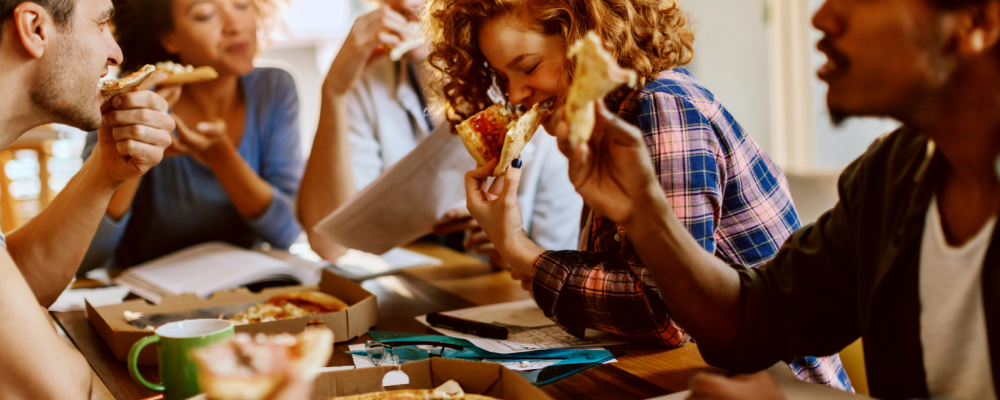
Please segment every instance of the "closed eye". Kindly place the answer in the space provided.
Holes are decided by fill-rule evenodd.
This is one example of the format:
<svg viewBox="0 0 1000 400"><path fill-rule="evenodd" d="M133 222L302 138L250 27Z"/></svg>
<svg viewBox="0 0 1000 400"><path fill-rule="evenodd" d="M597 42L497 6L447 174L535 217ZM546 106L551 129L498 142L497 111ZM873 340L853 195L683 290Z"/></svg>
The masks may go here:
<svg viewBox="0 0 1000 400"><path fill-rule="evenodd" d="M537 63L529 69L525 71L525 75L529 75L534 71L535 71L540 64L540 63L541 62Z"/></svg>

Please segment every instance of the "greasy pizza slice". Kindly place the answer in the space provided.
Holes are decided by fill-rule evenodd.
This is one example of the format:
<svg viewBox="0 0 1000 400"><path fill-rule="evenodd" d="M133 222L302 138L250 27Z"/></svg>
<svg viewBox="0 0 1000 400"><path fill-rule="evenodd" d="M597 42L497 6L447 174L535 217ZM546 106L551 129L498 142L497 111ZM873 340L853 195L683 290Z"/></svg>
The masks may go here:
<svg viewBox="0 0 1000 400"><path fill-rule="evenodd" d="M270 336L258 333L255 337L245 333L239 333L231 340L195 350L190 355L198 366L198 382L210 400L261 400L270 397L272 393L284 384L290 368L299 368L301 372L308 376L326 365L332 353L334 337L332 332L325 328L309 328L298 335L282 334Z"/></svg>
<svg viewBox="0 0 1000 400"><path fill-rule="evenodd" d="M477 166L483 166L493 159L501 158L491 176L498 176L503 175L511 161L516 158L531 139L543 120L550 115L551 111L541 110L537 103L527 112L520 116L511 113L504 108L502 104L498 103L493 105L456 126L459 135L469 152L477 162Z"/></svg>
<svg viewBox="0 0 1000 400"><path fill-rule="evenodd" d="M625 83L630 87L635 87L637 80L637 74L633 71L621 68L604 48L598 35L590 30L586 35L570 47L567 57L576 59L573 81L567 93L565 109L566 117L570 123L570 133L569 138L571 146L575 146L580 143L589 140L595 124L594 109L595 102Z"/></svg>
<svg viewBox="0 0 1000 400"><path fill-rule="evenodd" d="M121 93L131 92L136 91L138 86L146 80L156 69L153 65L147 64L135 72L123 78L117 80L109 79L101 81L99 87L105 100L106 101Z"/></svg>
<svg viewBox="0 0 1000 400"><path fill-rule="evenodd" d="M168 73L168 78L159 85L179 85L196 83L208 81L218 78L218 73L213 67L209 66L194 67L190 65L187 66L169 61L160 62L155 65L157 71L162 71Z"/></svg>
<svg viewBox="0 0 1000 400"><path fill-rule="evenodd" d="M341 311L348 308L348 304L333 296L322 292L312 291L294 291L278 294L271 297L265 302L253 305L245 311L239 313L228 319L239 325L304 317L315 314L320 314Z"/></svg>
<svg viewBox="0 0 1000 400"><path fill-rule="evenodd" d="M501 103L497 103L480 112L455 127L459 135L469 152L476 161L478 166L486 165L490 160L501 155L506 133L509 128L511 121L516 119L515 115L507 111Z"/></svg>

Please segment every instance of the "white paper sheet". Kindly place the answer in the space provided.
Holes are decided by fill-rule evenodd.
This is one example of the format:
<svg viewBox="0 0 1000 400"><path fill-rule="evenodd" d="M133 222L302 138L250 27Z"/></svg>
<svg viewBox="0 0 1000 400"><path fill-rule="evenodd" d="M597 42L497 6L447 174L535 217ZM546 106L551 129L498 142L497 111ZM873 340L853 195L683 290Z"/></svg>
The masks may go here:
<svg viewBox="0 0 1000 400"><path fill-rule="evenodd" d="M507 340L490 339L436 327L431 328L445 335L466 339L482 349L495 353L508 354L538 350L590 346L606 346L627 343L629 340L610 333L588 329L583 339L570 335L544 316L544 312L539 308L533 300L516 301L447 312L445 314L475 321L500 324L508 326L510 334ZM416 317L419 322L430 327L425 315Z"/></svg>
<svg viewBox="0 0 1000 400"><path fill-rule="evenodd" d="M408 268L423 266L439 266L443 264L440 259L401 248L394 248L380 256L353 249L348 250L344 256L340 257L332 268L342 275L350 279L359 280L367 279L395 273Z"/></svg>
<svg viewBox="0 0 1000 400"><path fill-rule="evenodd" d="M457 136L450 134L448 124L442 124L405 157L389 168L376 180L321 222L317 227L318 231L344 246L375 254L383 254L395 247L403 246L431 232L447 211L463 204L466 197L464 189L464 174L475 167L475 162Z"/></svg>
<svg viewBox="0 0 1000 400"><path fill-rule="evenodd" d="M128 294L130 290L126 287L114 285L105 287L78 289L66 289L49 308L49 311L61 312L74 311L80 311L85 309L85 299L95 306L101 306L121 303Z"/></svg>

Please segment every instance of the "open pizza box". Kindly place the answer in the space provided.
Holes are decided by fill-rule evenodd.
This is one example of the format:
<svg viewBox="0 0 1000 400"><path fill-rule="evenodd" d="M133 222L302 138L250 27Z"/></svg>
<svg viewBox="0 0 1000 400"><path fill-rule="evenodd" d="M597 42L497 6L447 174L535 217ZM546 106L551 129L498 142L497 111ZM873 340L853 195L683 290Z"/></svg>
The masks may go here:
<svg viewBox="0 0 1000 400"><path fill-rule="evenodd" d="M318 290L341 299L349 305L346 310L297 318L235 326L236 332L259 333L300 333L310 321L321 320L334 334L335 340L339 342L349 341L365 333L377 323L377 303L376 296L355 283L328 270L323 270L319 287L313 286L294 286L270 288L255 294L244 288L218 292L206 299L190 294L165 297L159 305L148 304L144 299L129 300L120 304L96 307L87 302L86 309L88 318L119 361L125 361L133 344L143 338L155 334L150 330L145 330L129 324L124 315L125 311L140 312L145 315L168 314L234 304L264 302L276 294L292 291ZM142 351L138 359L140 365L154 365L158 364L155 346L149 346Z"/></svg>
<svg viewBox="0 0 1000 400"><path fill-rule="evenodd" d="M466 393L484 395L505 400L551 400L550 396L517 374L499 364L451 359L434 358L417 362L406 363L400 368L408 375L409 381L408 389L433 389L450 380L456 380ZM349 370L320 373L314 383L312 399L316 400L383 391L382 382L384 376L397 367L371 367Z"/></svg>

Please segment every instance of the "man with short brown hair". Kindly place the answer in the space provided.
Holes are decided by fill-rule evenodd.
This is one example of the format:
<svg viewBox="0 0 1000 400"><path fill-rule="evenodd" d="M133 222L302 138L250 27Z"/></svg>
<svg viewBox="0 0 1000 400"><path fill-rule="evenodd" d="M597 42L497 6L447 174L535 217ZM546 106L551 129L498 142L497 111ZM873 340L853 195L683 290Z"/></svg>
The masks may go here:
<svg viewBox="0 0 1000 400"><path fill-rule="evenodd" d="M61 123L87 130L99 130L100 142L94 154L46 209L24 226L10 233L6 239L6 251L0 251L0 331L0 399L88 399L92 373L82 356L58 337L43 309L52 303L69 283L82 259L112 196L124 181L141 175L162 159L164 149L170 144L174 123L167 113L167 102L156 93L146 90L119 95L106 102L98 89L98 82L108 71L108 67L121 63L122 55L106 24L114 10L110 0L0 0L0 149L8 146L29 129L42 124Z"/></svg>

